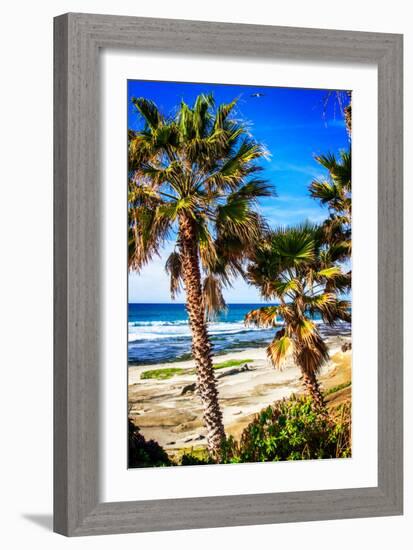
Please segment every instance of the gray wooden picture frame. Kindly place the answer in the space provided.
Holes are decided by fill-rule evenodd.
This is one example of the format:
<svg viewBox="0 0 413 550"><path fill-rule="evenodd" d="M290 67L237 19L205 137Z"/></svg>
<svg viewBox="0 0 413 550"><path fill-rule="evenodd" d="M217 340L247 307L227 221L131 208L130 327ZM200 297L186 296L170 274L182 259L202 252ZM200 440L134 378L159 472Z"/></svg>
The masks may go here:
<svg viewBox="0 0 413 550"><path fill-rule="evenodd" d="M54 531L69 536L214 527L359 517L400 515L403 507L402 384L402 35L265 26L81 14L64 14L54 20L54 116L54 277ZM101 502L99 496L99 383L100 339L99 324L100 298L99 276L100 256L99 222L100 210L99 154L99 50L105 48L132 48L149 52L190 52L194 55L240 56L376 64L378 68L378 446L378 486L365 488L126 502Z"/></svg>

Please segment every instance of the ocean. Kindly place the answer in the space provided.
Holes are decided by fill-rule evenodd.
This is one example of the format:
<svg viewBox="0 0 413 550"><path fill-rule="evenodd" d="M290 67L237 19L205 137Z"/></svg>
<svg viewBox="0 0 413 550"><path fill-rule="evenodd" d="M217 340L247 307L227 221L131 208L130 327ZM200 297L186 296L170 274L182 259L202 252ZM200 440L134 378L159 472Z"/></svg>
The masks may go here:
<svg viewBox="0 0 413 550"><path fill-rule="evenodd" d="M185 304L176 303L168 304L143 304L129 303L128 308L128 362L133 365L144 364L154 364L189 359L191 351L191 336ZM226 312L222 313L213 321L208 323L208 330L213 348L214 354L223 354L230 351L243 350L253 347L265 346L274 338L275 329L261 329L254 327L245 327L244 322L245 315L250 311L267 304L229 304ZM347 333L352 329L348 323L341 323L333 332ZM326 333L331 333L331 329L323 326L320 319L314 319L320 323L320 331Z"/></svg>

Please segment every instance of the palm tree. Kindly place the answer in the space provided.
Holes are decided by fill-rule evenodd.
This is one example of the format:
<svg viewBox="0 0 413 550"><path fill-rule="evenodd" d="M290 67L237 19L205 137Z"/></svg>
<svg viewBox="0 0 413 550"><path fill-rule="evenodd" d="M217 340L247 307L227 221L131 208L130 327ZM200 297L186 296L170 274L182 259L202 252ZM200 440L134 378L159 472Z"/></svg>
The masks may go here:
<svg viewBox="0 0 413 550"><path fill-rule="evenodd" d="M335 90L331 90L326 93L324 100L324 105L323 118L326 119L327 117L327 106L332 103L332 105L335 114L338 106L339 112L343 115L346 127L348 138L351 142L352 132L352 91Z"/></svg>
<svg viewBox="0 0 413 550"><path fill-rule="evenodd" d="M351 93L350 95L350 102L344 109L344 115L347 132L350 140L351 140L352 132L352 110Z"/></svg>
<svg viewBox="0 0 413 550"><path fill-rule="evenodd" d="M323 407L324 401L316 376L320 368L329 358L328 349L314 321L314 314L319 313L325 323L333 325L339 320L350 321L349 302L339 299L338 294L350 286L350 276L344 273L339 266L332 264L330 255L323 242L323 234L319 227L305 224L300 226L268 232L262 242L256 247L248 271L248 277L251 283L257 285L266 300L276 300L279 304L263 307L249 312L246 317L246 324L254 324L260 327L277 327L276 335L267 348L268 358L275 367L280 368L287 357L292 355L302 372L304 386L319 407Z"/></svg>
<svg viewBox="0 0 413 550"><path fill-rule="evenodd" d="M203 419L207 430L208 450L218 461L225 434L212 363L211 347L207 327L207 317L225 306L221 286L230 284L232 276L242 272L243 257L259 239L265 224L254 208L258 199L273 194L270 186L256 175L261 168L256 162L267 155L265 149L251 137L242 123L234 118L233 113L237 100L215 107L212 95L199 95L191 107L182 101L175 116L169 118L163 115L154 103L144 98L131 99L144 123L142 131L129 131L129 269L138 271L158 253L167 240L175 239L175 248L165 265L171 279L171 295L175 295L183 285L186 295L186 304L192 336L192 351L197 371L197 389L203 404Z"/></svg>
<svg viewBox="0 0 413 550"><path fill-rule="evenodd" d="M324 234L325 242L336 249L337 259L345 260L351 255L351 153L342 151L338 160L334 154L321 155L316 157L317 162L328 170L328 178L321 180L314 180L310 185L310 195L323 204L328 206L329 210L329 217L323 222L322 226Z"/></svg>

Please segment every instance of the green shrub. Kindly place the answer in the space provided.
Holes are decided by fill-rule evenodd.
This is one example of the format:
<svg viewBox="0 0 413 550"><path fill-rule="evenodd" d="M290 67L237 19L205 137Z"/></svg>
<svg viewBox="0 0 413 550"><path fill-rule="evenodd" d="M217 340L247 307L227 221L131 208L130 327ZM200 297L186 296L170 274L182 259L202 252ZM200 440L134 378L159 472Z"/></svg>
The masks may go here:
<svg viewBox="0 0 413 550"><path fill-rule="evenodd" d="M131 468L138 468L156 466L169 466L173 465L166 452L156 441L152 440L146 441L144 437L140 432L139 428L135 426L129 418L128 423L128 466Z"/></svg>
<svg viewBox="0 0 413 550"><path fill-rule="evenodd" d="M214 464L215 462L212 458L206 457L208 456L202 457L198 456L192 453L186 453L184 454L183 454L180 461L180 465L184 466L195 465L201 465Z"/></svg>
<svg viewBox="0 0 413 550"><path fill-rule="evenodd" d="M351 386L351 381L348 381L333 387L332 387L324 392L324 396L327 396L337 392L341 390Z"/></svg>
<svg viewBox="0 0 413 550"><path fill-rule="evenodd" d="M141 380L153 379L164 380L169 379L175 376L190 375L196 375L196 370L192 368L191 369L179 367L165 367L158 369L152 369L142 372L140 376ZM254 362L250 359L244 359L242 360L229 360L214 364L212 369L217 370L233 366L238 366Z"/></svg>
<svg viewBox="0 0 413 550"><path fill-rule="evenodd" d="M222 463L237 463L313 459L346 458L351 456L351 411L349 405L341 405L332 411L318 409L310 397L293 397L279 401L261 411L243 432L239 443L229 436L222 449ZM206 449L185 450L181 457L174 462L168 456L164 449L154 440L146 441L139 429L129 419L129 467L171 466L177 464L184 466L214 464L214 460L208 456Z"/></svg>
<svg viewBox="0 0 413 550"><path fill-rule="evenodd" d="M254 362L254 360L250 359L243 359L239 360L228 360L218 363L214 364L213 367L215 370L229 367L240 366L245 364Z"/></svg>
<svg viewBox="0 0 413 550"><path fill-rule="evenodd" d="M191 374L187 369L175 367L171 368L165 368L148 370L141 373L140 378L143 379L156 379L163 380L171 378L176 375L180 375Z"/></svg>
<svg viewBox="0 0 413 550"><path fill-rule="evenodd" d="M347 457L351 456L350 427L350 411L348 406L342 406L340 413L333 418L326 410L320 410L316 408L310 397L293 397L279 401L260 412L254 420L246 428L243 432L239 443L232 438L228 438L223 448L223 462L227 463L314 459Z"/></svg>

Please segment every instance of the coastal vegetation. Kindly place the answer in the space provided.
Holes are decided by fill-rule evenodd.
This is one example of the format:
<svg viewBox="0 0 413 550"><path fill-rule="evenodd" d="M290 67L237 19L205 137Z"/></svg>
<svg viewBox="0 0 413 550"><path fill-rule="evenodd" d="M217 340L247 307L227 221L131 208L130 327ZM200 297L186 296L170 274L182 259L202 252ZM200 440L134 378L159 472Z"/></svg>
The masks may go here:
<svg viewBox="0 0 413 550"><path fill-rule="evenodd" d="M141 375L141 379L158 379L162 380L171 378L178 375L189 375L196 374L196 369L180 368L174 368L162 367L164 368L145 370ZM224 369L230 367L240 366L246 364L254 362L252 359L243 359L241 360L228 360L218 363L213 364L213 370L217 370Z"/></svg>
<svg viewBox="0 0 413 550"><path fill-rule="evenodd" d="M177 368L170 367L172 368L166 368L152 369L142 372L140 376L142 380L150 379L154 379L163 380L171 378L178 375L184 375L189 373L187 369L176 367ZM191 375L194 371L191 371Z"/></svg>
<svg viewBox="0 0 413 550"><path fill-rule="evenodd" d="M176 247L167 260L166 268L170 276L170 289L173 297L183 285L186 295L186 305L192 336L192 352L197 374L197 388L203 404L203 416L208 435L208 448L212 456L219 457L225 438L225 434L212 362L212 350L207 328L207 319L225 307L221 286L231 284L231 278L242 273L242 263L246 253L256 244L266 226L256 209L257 199L273 194L271 186L257 174L262 168L256 161L266 156L266 149L254 140L245 126L232 115L236 100L216 107L212 95L199 95L192 106L182 101L175 116L169 117L162 113L154 103L144 98L133 98L132 102L145 123L141 131L129 131L128 198L129 235L128 240L129 269L138 271L157 254L167 238L176 233Z"/></svg>
<svg viewBox="0 0 413 550"><path fill-rule="evenodd" d="M314 316L317 312L325 324L332 326L339 320L350 321L349 302L339 298L339 294L349 289L351 282L351 275L344 272L336 262L335 250L330 247L326 247L323 232L318 226L304 224L296 227L284 228L267 232L255 250L248 268L248 277L251 282L258 286L264 299L277 301L278 305L265 306L249 312L246 317L246 323L268 328L275 326L276 330L274 338L267 348L268 359L279 369L291 354L301 369L304 386L319 407L323 407L324 401L317 379L317 374L321 368L329 359L328 348L314 320Z"/></svg>
<svg viewBox="0 0 413 550"><path fill-rule="evenodd" d="M340 321L351 322L350 302L339 297L351 291L351 271L347 269L347 262L351 256L351 151L340 151L339 159L333 154L319 155L314 158L327 172L327 178L313 180L309 187L310 196L329 208L329 217L317 226L306 223L297 226L268 231L254 250L248 270L248 277L251 283L258 286L264 299L277 301L278 305L259 308L246 315L246 323L264 327L277 327L274 339L266 348L269 359L275 367L280 368L287 357L292 354L296 362L301 367L304 386L319 407L324 407L324 399L317 380L317 375L321 368L329 359L328 349L313 319L317 312L326 326L333 326ZM351 139L351 103L343 109L348 133ZM280 319L282 327L278 327Z"/></svg>
<svg viewBox="0 0 413 550"><path fill-rule="evenodd" d="M345 458L351 457L351 406L347 402L328 410L325 406L321 410L310 397L294 395L290 398L281 400L262 410L243 431L239 440L231 436L227 437L223 446L219 462L225 464L290 460ZM133 436L132 455L133 467L184 465L182 466L214 464L218 462L203 448L188 448L172 460L154 440L147 442L130 420L130 432ZM326 395L330 396L344 388L332 388Z"/></svg>
<svg viewBox="0 0 413 550"><path fill-rule="evenodd" d="M146 439L140 431L138 414L129 419L129 467L187 465L351 457L351 401L346 397L351 389L351 377L337 380L333 386L324 389L318 378L322 368L331 363L330 348L320 327L336 328L343 322L351 323L351 303L347 298L351 290L351 150L314 157L327 176L311 180L306 194L329 210L325 220L317 224L306 221L293 225L270 224L261 214L260 199L275 195L274 187L262 176L262 162L268 155L266 148L252 137L250 127L234 112L238 100L216 105L212 94L200 94L191 105L182 100L172 114L165 113L153 102L141 96L131 100L142 124L140 129L128 131L128 266L130 271L139 272L160 253L166 242L174 244L165 265L172 299L183 290L192 340L191 354L177 355L168 361L192 359L193 363L155 368L137 369L139 379L150 387L175 388L182 403L189 396L202 402L202 422L205 433L181 440L187 443L205 440L198 448L184 448L178 453L168 453L155 439ZM225 431L222 406L233 402L232 395L220 401L218 383L230 374L242 377L256 359L237 357L217 362L213 361L213 343L207 325L226 309L224 294L238 276L258 290L266 305L243 312L245 325L271 331L271 341L265 340L267 361L278 370L293 362L302 388L289 397L275 400L247 420L236 437ZM343 113L348 136L351 140L351 98ZM199 428L196 418L182 415L182 424ZM186 386L179 386L179 377L194 376L196 381L190 384L181 379ZM239 343L241 350L251 347L251 342ZM232 376L229 385L237 383ZM168 411L163 422L169 422Z"/></svg>
<svg viewBox="0 0 413 550"><path fill-rule="evenodd" d="M340 384L331 388L324 392L324 396L327 396L335 393L347 388L351 386L351 381L347 381Z"/></svg>
<svg viewBox="0 0 413 550"><path fill-rule="evenodd" d="M297 397L293 396L289 399L283 399L262 410L243 432L239 442L232 438L227 438L223 461L228 463L247 462L265 462L269 461L338 458L347 458L351 456L350 433L350 408L346 405L340 406L335 418L329 415L327 409L321 409L314 400L306 396Z"/></svg>
<svg viewBox="0 0 413 550"><path fill-rule="evenodd" d="M249 358L245 358L247 359L237 360L231 359L217 363L213 365L214 369L219 369L239 366L250 363L253 363L254 360Z"/></svg>
<svg viewBox="0 0 413 550"><path fill-rule="evenodd" d="M174 464L170 459L165 451L156 441L152 440L147 441L143 435L140 432L139 428L129 419L128 422L128 463L130 468L162 466L170 466Z"/></svg>
<svg viewBox="0 0 413 550"><path fill-rule="evenodd" d="M331 153L315 157L315 160L328 171L328 179L318 180L314 180L309 187L310 195L324 205L328 206L329 212L329 217L321 224L324 240L329 246L331 251L334 255L333 261L343 261L347 259L351 256L351 152L341 151L339 160Z"/></svg>

